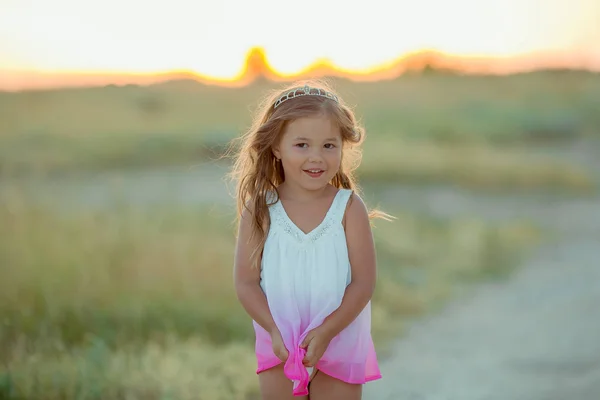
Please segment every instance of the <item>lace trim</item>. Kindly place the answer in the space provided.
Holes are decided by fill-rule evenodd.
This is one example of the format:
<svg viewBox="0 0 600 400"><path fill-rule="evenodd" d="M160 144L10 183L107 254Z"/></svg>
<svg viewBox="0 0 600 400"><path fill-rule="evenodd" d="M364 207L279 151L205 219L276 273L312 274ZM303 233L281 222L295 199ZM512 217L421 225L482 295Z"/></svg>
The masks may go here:
<svg viewBox="0 0 600 400"><path fill-rule="evenodd" d="M340 208L347 204L342 200L346 198L346 194L342 192L344 189L340 189L336 195L331 206L322 222L314 229L310 233L305 233L296 225L291 221L279 199L271 208L272 218L282 229L285 232L294 238L297 242L302 243L306 242L311 243L315 242L328 232L332 225L336 222L336 218L340 213Z"/></svg>

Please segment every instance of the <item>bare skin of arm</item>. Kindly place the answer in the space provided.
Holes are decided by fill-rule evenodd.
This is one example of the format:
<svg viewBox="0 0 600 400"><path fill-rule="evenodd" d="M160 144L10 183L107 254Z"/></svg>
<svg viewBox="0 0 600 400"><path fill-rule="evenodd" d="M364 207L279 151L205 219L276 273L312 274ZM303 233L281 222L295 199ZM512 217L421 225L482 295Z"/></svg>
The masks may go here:
<svg viewBox="0 0 600 400"><path fill-rule="evenodd" d="M236 292L238 299L250 317L255 321L271 335L273 346L273 350L276 356L283 361L287 360L288 352L284 345L280 332L275 323L269 308L266 297L260 286L260 269L251 267L250 257L258 242L250 239L251 233L251 211L244 209L241 218L235 252L234 265L234 283Z"/></svg>
<svg viewBox="0 0 600 400"><path fill-rule="evenodd" d="M345 229L352 279L346 290L340 307L327 317L323 324L333 337L337 335L351 323L361 312L371 299L375 289L377 275L376 270L376 255L374 241L367 209L361 198L354 194L351 203L348 207L345 218Z"/></svg>

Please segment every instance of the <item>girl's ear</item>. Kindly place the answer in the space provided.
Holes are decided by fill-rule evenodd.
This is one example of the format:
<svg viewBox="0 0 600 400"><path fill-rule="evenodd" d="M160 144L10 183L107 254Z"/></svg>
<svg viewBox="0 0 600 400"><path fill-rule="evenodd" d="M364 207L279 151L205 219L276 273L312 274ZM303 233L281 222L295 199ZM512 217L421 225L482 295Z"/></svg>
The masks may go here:
<svg viewBox="0 0 600 400"><path fill-rule="evenodd" d="M279 145L274 145L272 148L272 152L276 159L280 160L281 158L280 150L279 149Z"/></svg>

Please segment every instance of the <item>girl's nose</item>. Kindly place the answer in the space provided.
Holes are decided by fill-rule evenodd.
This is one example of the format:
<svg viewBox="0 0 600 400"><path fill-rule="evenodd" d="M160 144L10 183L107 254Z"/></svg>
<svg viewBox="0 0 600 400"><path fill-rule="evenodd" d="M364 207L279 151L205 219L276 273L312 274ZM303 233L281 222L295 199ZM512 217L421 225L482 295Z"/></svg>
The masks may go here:
<svg viewBox="0 0 600 400"><path fill-rule="evenodd" d="M323 159L319 151L317 150L318 151L313 151L309 156L309 161L312 162L322 162Z"/></svg>

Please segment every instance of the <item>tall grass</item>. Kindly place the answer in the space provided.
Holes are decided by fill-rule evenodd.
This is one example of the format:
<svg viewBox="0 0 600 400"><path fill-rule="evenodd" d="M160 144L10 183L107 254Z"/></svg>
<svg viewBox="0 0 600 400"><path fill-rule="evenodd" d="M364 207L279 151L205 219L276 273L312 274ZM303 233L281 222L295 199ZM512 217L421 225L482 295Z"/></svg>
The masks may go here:
<svg viewBox="0 0 600 400"><path fill-rule="evenodd" d="M55 399L249 399L257 395L257 386L250 320L237 302L232 285L234 231L232 211L221 206L206 208L160 206L141 208L118 206L108 210L58 212L36 206L16 187L12 196L4 196L0 205L0 313L0 398ZM493 226L467 219L444 221L405 213L398 209L390 211L399 217L394 223L378 222L374 230L379 254L379 281L373 304L373 330L378 347L383 351L387 340L397 334L406 320L438 306L460 283L485 276L500 276L509 272L528 248L536 242L537 232L526 224L516 222Z"/></svg>
<svg viewBox="0 0 600 400"><path fill-rule="evenodd" d="M499 149L479 144L445 144L394 139L387 141L380 140L365 143L364 156L359 172L362 179L371 182L425 184L451 183L459 186L484 190L532 190L547 189L580 193L595 193L597 188L593 177L583 167L517 147Z"/></svg>
<svg viewBox="0 0 600 400"><path fill-rule="evenodd" d="M516 147L500 149L480 144L452 144L395 139L383 140L375 137L365 143L363 160L359 173L363 179L372 182L387 182L419 184L446 183L483 189L556 189L581 193L595 192L598 187L586 169L551 157L529 152L525 149ZM219 157L226 144L207 143L204 137L182 135L171 138L165 135L124 135L110 138L84 137L73 139L46 136L40 137L0 138L0 157L4 163L0 170L0 176L37 175L43 177L49 174L121 169L178 164L194 165L203 160L213 160L230 161Z"/></svg>

